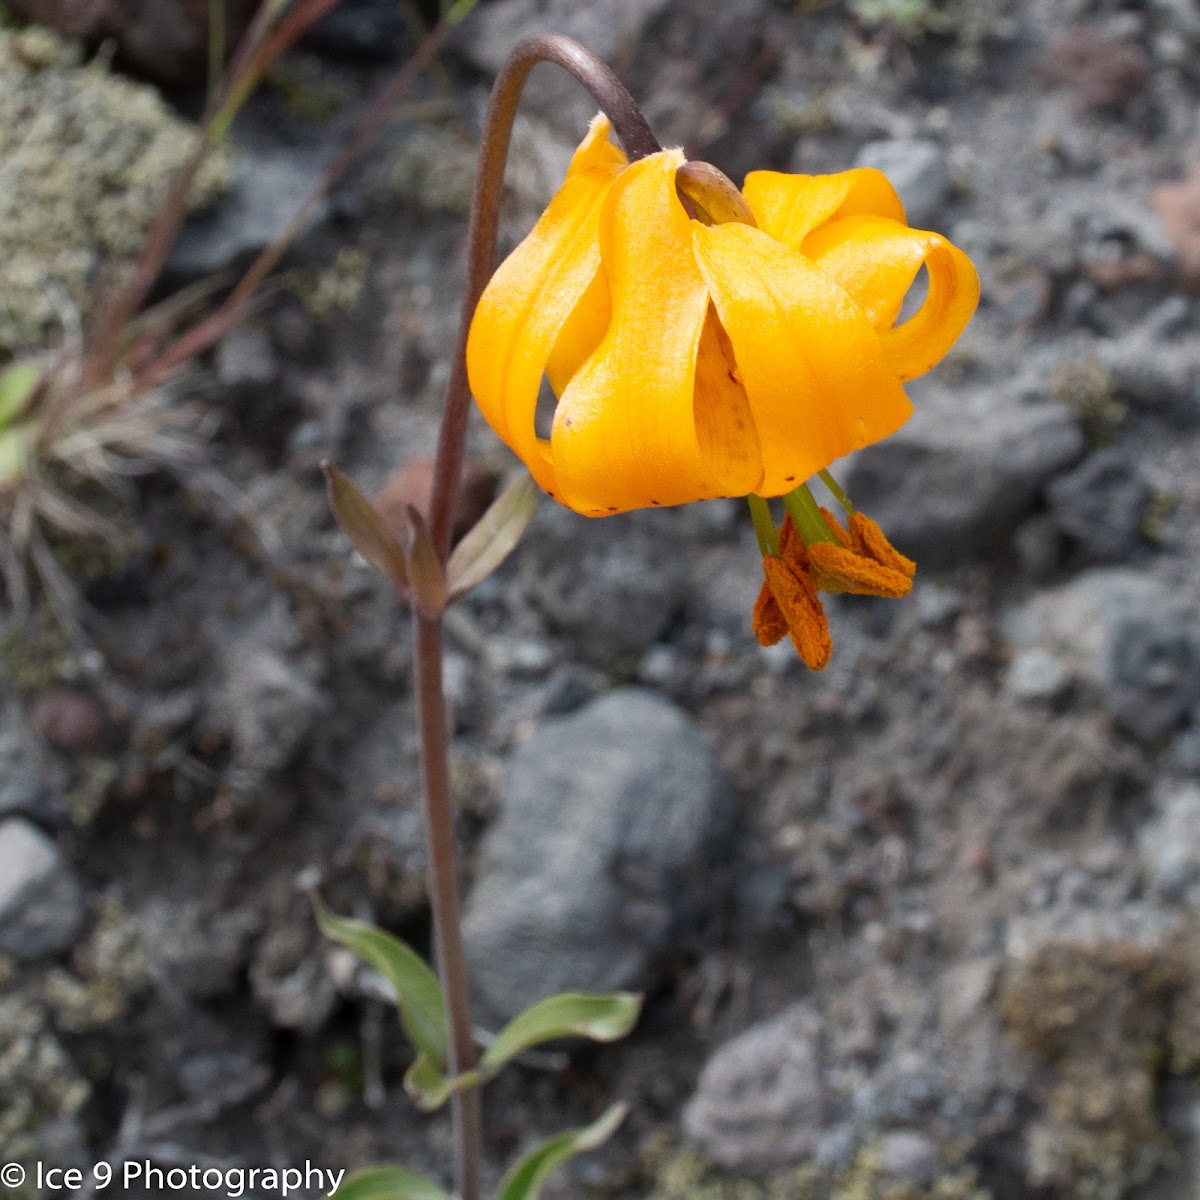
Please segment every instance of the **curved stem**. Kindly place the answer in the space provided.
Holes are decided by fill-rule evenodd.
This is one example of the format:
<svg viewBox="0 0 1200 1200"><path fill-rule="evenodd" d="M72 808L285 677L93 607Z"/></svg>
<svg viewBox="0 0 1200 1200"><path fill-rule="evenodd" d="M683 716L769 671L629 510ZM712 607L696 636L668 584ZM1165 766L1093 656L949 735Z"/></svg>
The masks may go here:
<svg viewBox="0 0 1200 1200"><path fill-rule="evenodd" d="M504 173L513 124L523 87L533 67L542 62L554 63L571 73L589 92L610 120L631 161L662 149L629 92L606 64L572 39L556 34L540 34L524 38L513 50L495 83L487 115L469 227L467 281L440 432L430 507L430 527L434 544L443 562L448 555L452 525L453 503L461 470L470 402L465 356L467 337L473 313L493 271Z"/></svg>
<svg viewBox="0 0 1200 1200"><path fill-rule="evenodd" d="M539 62L555 62L579 80L609 117L631 160L660 150L642 113L610 68L576 42L557 34L529 36L516 46L495 82L487 115L469 228L467 281L440 430L429 514L430 530L436 553L444 565L449 553L454 504L463 458L470 402L465 355L470 321L494 267L503 179L513 124L522 90L531 71ZM414 614L417 689L431 898L438 963L445 996L450 1042L449 1069L457 1075L475 1064L460 916L453 814L448 778L446 712L442 681L442 622ZM480 1092L475 1086L457 1091L451 1101L455 1135L457 1200L480 1200Z"/></svg>

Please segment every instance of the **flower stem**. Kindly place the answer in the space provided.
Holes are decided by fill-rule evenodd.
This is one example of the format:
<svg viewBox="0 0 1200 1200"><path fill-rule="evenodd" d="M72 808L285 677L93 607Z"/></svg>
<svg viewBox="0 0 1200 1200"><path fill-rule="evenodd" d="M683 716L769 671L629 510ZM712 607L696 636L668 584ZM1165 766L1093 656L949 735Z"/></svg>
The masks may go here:
<svg viewBox="0 0 1200 1200"><path fill-rule="evenodd" d="M433 919L436 960L445 998L447 1025L450 1033L448 1070L452 1076L472 1069L475 1061L461 925L454 819L449 783L447 727L442 672L442 620L422 617L414 610L415 674L424 798L429 890ZM464 1088L452 1096L452 1119L454 1128L456 1189L459 1200L478 1200L480 1189L481 1106L479 1088Z"/></svg>
<svg viewBox="0 0 1200 1200"><path fill-rule="evenodd" d="M465 356L467 337L473 313L493 271L505 164L518 103L528 75L539 62L555 62L580 81L610 119L631 161L661 149L632 98L607 65L572 40L552 33L524 38L514 49L496 80L487 114L469 227L467 281L440 428L429 514L430 535L439 560L445 565L449 553L455 500L463 460L470 402ZM414 614L416 674L430 892L439 973L442 981L450 1040L449 1070L453 1073L468 1071L475 1063L459 906L454 824L447 760L446 709L442 683L442 621ZM457 1090L451 1101L456 1144L456 1200L479 1200L481 1145L480 1096L477 1086Z"/></svg>

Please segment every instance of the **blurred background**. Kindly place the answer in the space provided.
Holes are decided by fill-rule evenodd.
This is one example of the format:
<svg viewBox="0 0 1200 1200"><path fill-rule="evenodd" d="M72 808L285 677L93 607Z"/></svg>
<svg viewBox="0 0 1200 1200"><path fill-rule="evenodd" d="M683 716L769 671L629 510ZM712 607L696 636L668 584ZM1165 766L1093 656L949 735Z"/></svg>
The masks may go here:
<svg viewBox="0 0 1200 1200"><path fill-rule="evenodd" d="M547 1195L758 1200L1200 1197L1200 619L1200 11L1188 0L849 0L804 11L776 0L490 0L470 15L293 246L274 285L215 349L192 359L158 397L191 421L187 452L116 487L82 489L105 528L55 528L23 612L11 573L0 632L0 1161L354 1167L389 1159L441 1176L450 1156L446 1119L417 1116L399 1086L409 1053L374 980L317 935L303 888L429 948L407 617L331 522L318 464L326 456L395 506L424 495L459 304L469 191L487 88L514 41L538 28L573 34L618 69L661 137L733 176L761 167L812 173L872 164L895 182L914 226L943 230L974 257L984 282L980 313L949 358L910 389L918 411L904 431L833 469L850 494L922 568L906 601L831 600L835 658L823 675L753 641L748 616L762 577L746 506L729 500L590 522L546 502L507 566L451 613L446 661L468 886L467 933L479 1024L486 1030L551 990L628 987L648 994L640 1028L620 1046L538 1055L490 1087L485 1103L490 1178L528 1144L623 1098L633 1111L612 1143L564 1171ZM210 36L207 0L4 0L0 18L0 364L77 343L139 252L202 108ZM202 174L196 209L171 253L156 298L208 280L215 296L284 223L438 16L433 3L345 0L274 67ZM593 109L577 87L545 66L528 87L507 175L506 248L537 219ZM464 523L479 513L514 460L477 419L461 506ZM71 472L49 479L51 497L82 498ZM228 44L250 13L241 1L227 5Z"/></svg>

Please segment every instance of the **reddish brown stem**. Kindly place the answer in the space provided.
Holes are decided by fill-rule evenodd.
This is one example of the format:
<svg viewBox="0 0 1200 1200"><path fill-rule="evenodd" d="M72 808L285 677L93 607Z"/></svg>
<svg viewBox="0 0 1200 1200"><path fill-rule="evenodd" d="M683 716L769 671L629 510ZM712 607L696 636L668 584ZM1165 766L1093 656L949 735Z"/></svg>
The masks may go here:
<svg viewBox="0 0 1200 1200"><path fill-rule="evenodd" d="M513 124L522 90L533 67L541 62L557 63L579 80L608 115L631 160L659 151L659 144L629 93L606 65L576 42L560 35L534 35L517 44L494 84L485 126L468 235L468 277L441 424L430 509L430 531L439 558L444 565L449 552L454 500L462 465L470 401L465 359L467 334L475 308L493 270L504 172ZM454 817L448 785L445 703L441 680L442 624L413 614L414 624L430 885L436 942L452 1046L450 1060L453 1071L467 1070L475 1063L458 903L457 865L454 853ZM456 1148L457 1200L479 1200L480 1128L480 1089L468 1088L456 1092L452 1100Z"/></svg>

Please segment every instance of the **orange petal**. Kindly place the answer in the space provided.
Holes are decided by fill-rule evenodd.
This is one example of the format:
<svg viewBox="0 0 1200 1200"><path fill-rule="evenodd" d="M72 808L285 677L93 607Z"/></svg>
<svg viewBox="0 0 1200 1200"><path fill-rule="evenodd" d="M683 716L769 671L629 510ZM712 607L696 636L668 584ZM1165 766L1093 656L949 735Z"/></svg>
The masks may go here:
<svg viewBox="0 0 1200 1200"><path fill-rule="evenodd" d="M703 337L709 306L707 288L693 258L690 221L674 191L674 173L684 159L680 151L663 151L632 164L611 186L600 225L602 255L611 297L611 319L599 348L572 377L558 403L550 439L561 499L575 510L593 516L653 505L667 505L749 491L762 471L757 463L753 425L737 429L737 397L715 356L720 345ZM717 411L726 400L731 408L722 416ZM704 365L697 377L703 339Z"/></svg>
<svg viewBox="0 0 1200 1200"><path fill-rule="evenodd" d="M765 171L752 172L745 177L743 193L761 229L771 237L798 250L807 235L826 221L849 215L872 214L905 223L904 210L893 186L881 172L872 168L858 168L840 173L816 176Z"/></svg>
<svg viewBox="0 0 1200 1200"><path fill-rule="evenodd" d="M827 620L814 583L807 574L796 574L783 562L773 555L764 556L763 565L768 585L788 625L793 644L801 658L810 669L821 670L828 664L832 651L832 641Z"/></svg>
<svg viewBox="0 0 1200 1200"><path fill-rule="evenodd" d="M497 434L514 450L544 489L555 494L556 483L547 442L534 433L534 416L543 373L560 334L597 275L600 259L598 228L604 196L622 169L623 155L606 141L608 123L595 120L572 162L566 180L530 234L497 269L477 306L468 337L467 362L470 385L481 410Z"/></svg>
<svg viewBox="0 0 1200 1200"><path fill-rule="evenodd" d="M979 278L969 258L940 234L909 229L900 223L872 216L851 216L835 220L812 232L801 247L820 269L836 280L862 307L881 334L884 350L903 380L917 377L939 362L965 328L979 301ZM916 314L894 329L904 298L922 265L928 270L929 286L925 301Z"/></svg>
<svg viewBox="0 0 1200 1200"><path fill-rule="evenodd" d="M883 566L899 572L911 580L915 575L917 564L896 550L890 543L877 523L861 512L856 512L850 516L850 527L854 548L860 554L868 556Z"/></svg>
<svg viewBox="0 0 1200 1200"><path fill-rule="evenodd" d="M896 598L906 595L912 588L912 579L899 571L862 556L849 549L826 542L811 544L808 549L813 577L820 588L831 593L846 592L854 594Z"/></svg>
<svg viewBox="0 0 1200 1200"><path fill-rule="evenodd" d="M762 448L764 479L755 490L766 497L784 494L840 457L893 433L910 416L912 408L869 320L842 288L805 258L756 229L738 223L707 227L693 222L692 232L696 258L736 357Z"/></svg>
<svg viewBox="0 0 1200 1200"><path fill-rule="evenodd" d="M777 644L789 631L788 624L768 584L764 581L754 606L752 616L752 627L757 640L762 646L771 646Z"/></svg>

